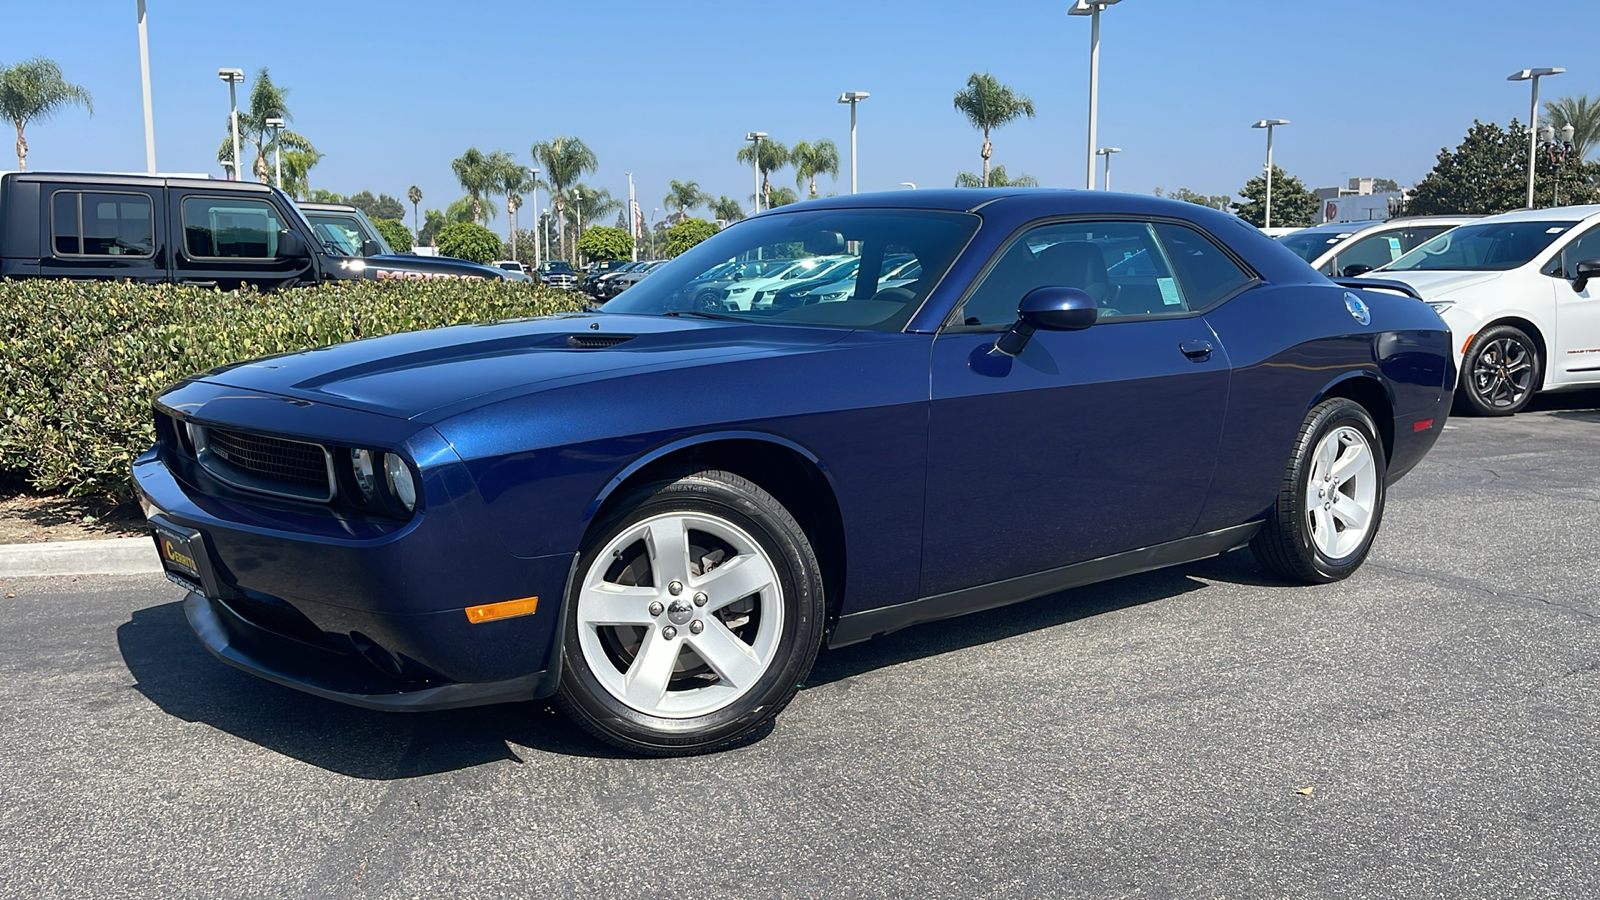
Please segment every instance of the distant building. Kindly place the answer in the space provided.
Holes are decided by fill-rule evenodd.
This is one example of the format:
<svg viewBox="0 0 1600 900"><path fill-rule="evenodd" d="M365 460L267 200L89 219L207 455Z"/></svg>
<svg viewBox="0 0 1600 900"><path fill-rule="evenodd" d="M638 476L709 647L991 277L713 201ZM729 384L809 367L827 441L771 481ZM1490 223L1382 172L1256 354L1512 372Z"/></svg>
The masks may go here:
<svg viewBox="0 0 1600 900"><path fill-rule="evenodd" d="M1405 191L1395 191L1374 193L1375 178L1350 178L1347 187L1334 187L1317 189L1314 193L1319 202L1315 224L1364 221L1382 221L1397 215L1404 203Z"/></svg>

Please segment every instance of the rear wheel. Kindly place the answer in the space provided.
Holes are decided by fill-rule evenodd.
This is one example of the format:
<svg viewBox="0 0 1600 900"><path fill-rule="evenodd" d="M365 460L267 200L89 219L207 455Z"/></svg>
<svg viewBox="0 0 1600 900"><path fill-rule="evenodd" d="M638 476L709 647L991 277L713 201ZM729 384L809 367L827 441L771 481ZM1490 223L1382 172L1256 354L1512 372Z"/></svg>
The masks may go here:
<svg viewBox="0 0 1600 900"><path fill-rule="evenodd" d="M784 507L755 484L728 472L701 469L646 486L630 495L584 549L568 599L560 704L576 721L606 741L632 751L656 755L704 752L736 744L756 734L790 701L811 669L822 638L824 607L820 567L802 530Z"/></svg>
<svg viewBox="0 0 1600 900"><path fill-rule="evenodd" d="M1537 345L1523 330L1510 325L1497 325L1479 332L1472 340L1464 354L1456 405L1456 412L1485 416L1509 416L1525 409L1538 385L1542 366Z"/></svg>

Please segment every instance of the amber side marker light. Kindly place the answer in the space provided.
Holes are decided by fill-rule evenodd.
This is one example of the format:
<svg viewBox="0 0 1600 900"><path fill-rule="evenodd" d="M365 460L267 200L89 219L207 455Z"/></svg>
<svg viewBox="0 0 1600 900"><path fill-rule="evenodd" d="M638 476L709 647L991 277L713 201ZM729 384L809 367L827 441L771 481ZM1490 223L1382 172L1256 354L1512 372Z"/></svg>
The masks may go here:
<svg viewBox="0 0 1600 900"><path fill-rule="evenodd" d="M465 613L470 622L474 624L532 614L535 612L539 597L530 597L465 608Z"/></svg>

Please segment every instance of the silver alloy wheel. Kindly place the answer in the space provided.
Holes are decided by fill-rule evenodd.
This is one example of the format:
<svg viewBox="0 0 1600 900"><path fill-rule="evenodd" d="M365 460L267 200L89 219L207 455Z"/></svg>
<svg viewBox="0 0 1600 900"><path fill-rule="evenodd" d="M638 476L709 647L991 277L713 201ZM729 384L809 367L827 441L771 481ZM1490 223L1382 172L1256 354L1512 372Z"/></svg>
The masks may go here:
<svg viewBox="0 0 1600 900"><path fill-rule="evenodd" d="M1496 408L1511 407L1520 402L1532 388L1534 370L1532 349L1513 337L1501 337L1489 342L1480 349L1473 361L1472 388L1485 405Z"/></svg>
<svg viewBox="0 0 1600 900"><path fill-rule="evenodd" d="M1377 471L1370 442L1362 432L1350 426L1341 426L1323 437L1314 450L1311 470L1306 487L1306 515L1311 539L1317 550L1329 559L1340 560L1359 549L1370 527L1378 491Z"/></svg>
<svg viewBox="0 0 1600 900"><path fill-rule="evenodd" d="M772 558L748 533L722 518L702 513L676 512L654 516L633 524L605 545L587 571L577 599L578 638L585 663L607 693L637 712L667 718L691 718L727 707L751 689L772 664L783 628L783 597ZM631 551L649 562L649 585L624 583L616 577L618 565Z"/></svg>

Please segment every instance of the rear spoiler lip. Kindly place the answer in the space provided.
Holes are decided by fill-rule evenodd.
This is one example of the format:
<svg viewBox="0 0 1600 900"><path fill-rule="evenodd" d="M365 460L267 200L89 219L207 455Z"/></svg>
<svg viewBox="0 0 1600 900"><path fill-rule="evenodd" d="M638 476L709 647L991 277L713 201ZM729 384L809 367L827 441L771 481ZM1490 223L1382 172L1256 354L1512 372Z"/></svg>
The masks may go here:
<svg viewBox="0 0 1600 900"><path fill-rule="evenodd" d="M1424 299L1416 289L1405 283L1393 280L1381 279L1351 278L1330 279L1336 284L1348 288L1374 290L1388 290L1400 293L1420 301Z"/></svg>

